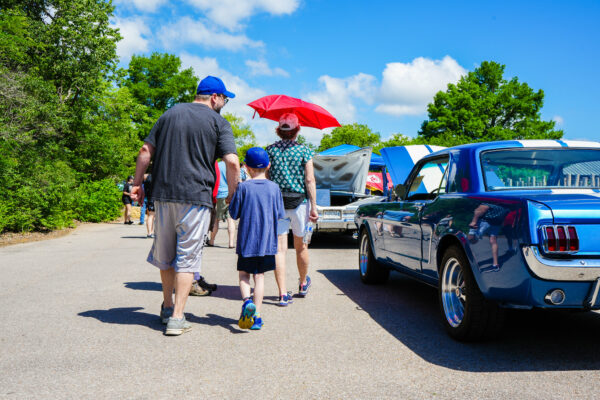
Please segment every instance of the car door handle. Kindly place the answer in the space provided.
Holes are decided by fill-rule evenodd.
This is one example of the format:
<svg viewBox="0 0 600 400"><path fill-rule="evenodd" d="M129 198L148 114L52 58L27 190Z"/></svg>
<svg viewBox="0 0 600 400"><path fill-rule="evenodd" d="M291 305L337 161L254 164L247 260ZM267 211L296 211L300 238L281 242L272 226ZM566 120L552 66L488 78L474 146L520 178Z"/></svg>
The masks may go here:
<svg viewBox="0 0 600 400"><path fill-rule="evenodd" d="M417 210L422 211L420 210L424 207L426 203L414 203L413 205Z"/></svg>

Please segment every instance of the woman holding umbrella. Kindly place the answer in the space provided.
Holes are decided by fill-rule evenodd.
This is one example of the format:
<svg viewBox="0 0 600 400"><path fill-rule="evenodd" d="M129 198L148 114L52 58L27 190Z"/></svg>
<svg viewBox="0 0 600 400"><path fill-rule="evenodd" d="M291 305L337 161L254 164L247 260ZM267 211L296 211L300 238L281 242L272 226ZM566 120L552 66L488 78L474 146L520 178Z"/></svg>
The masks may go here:
<svg viewBox="0 0 600 400"><path fill-rule="evenodd" d="M296 141L300 128L298 117L292 113L286 113L281 116L276 132L281 139L266 148L271 164L269 172L269 178L279 185L283 196L286 218L278 221L278 252L276 256L276 266L275 275L279 290L279 306L286 306L292 302L292 293L286 291L285 272L285 258L288 240L288 232L291 226L293 233L299 279L299 296L305 297L311 284L311 280L308 275L309 259L308 244L303 242L303 238L308 221L316 222L318 218L316 202L316 188L312 158L315 153L306 146Z"/></svg>

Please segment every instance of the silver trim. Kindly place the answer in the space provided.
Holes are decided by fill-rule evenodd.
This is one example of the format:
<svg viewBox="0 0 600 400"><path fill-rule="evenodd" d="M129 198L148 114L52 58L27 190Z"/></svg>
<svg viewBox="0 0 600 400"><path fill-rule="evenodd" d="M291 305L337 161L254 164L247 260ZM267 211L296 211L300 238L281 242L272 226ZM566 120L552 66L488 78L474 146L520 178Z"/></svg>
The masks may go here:
<svg viewBox="0 0 600 400"><path fill-rule="evenodd" d="M596 309L600 307L600 305L595 305L598 301L599 294L600 290L600 278L598 278L595 282L586 301L586 306L590 308L596 308Z"/></svg>
<svg viewBox="0 0 600 400"><path fill-rule="evenodd" d="M570 247L570 239L569 228L577 229L571 225L543 225L540 227L542 235L542 242L545 253L556 254L574 254L578 252L578 250L573 251L569 250L562 251L558 250L552 251L548 250L548 239L547 234L545 229L549 227L553 229L556 240L558 240L558 227L562 226L565 232L566 242L566 248L569 249Z"/></svg>
<svg viewBox="0 0 600 400"><path fill-rule="evenodd" d="M563 303L565 301L566 297L566 296L563 290L559 289L554 289L550 291L549 291L544 298L545 302L548 304L555 305L559 305ZM559 302L553 302L552 299L552 295L554 292L558 292L562 293L562 300Z"/></svg>
<svg viewBox="0 0 600 400"><path fill-rule="evenodd" d="M580 260L558 260L546 258L541 255L538 248L534 246L523 246L522 252L528 266L537 277L547 280L566 281L593 281L600 278L600 259L585 259L585 267L581 267Z"/></svg>

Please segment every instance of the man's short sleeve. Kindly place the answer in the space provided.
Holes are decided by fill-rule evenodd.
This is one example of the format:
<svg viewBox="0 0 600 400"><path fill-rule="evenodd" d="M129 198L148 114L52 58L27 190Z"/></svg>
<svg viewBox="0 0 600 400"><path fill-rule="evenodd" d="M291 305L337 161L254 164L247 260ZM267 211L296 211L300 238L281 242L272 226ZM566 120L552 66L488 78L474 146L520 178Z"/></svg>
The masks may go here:
<svg viewBox="0 0 600 400"><path fill-rule="evenodd" d="M144 140L144 142L146 142L150 144L154 147L156 147L157 140L157 136L162 126L162 122L163 120L162 116L161 116L154 125L151 130L149 134Z"/></svg>
<svg viewBox="0 0 600 400"><path fill-rule="evenodd" d="M227 120L223 118L218 118L218 132L217 137L216 152L217 158L222 158L225 154L237 153L234 139L232 129L230 124Z"/></svg>

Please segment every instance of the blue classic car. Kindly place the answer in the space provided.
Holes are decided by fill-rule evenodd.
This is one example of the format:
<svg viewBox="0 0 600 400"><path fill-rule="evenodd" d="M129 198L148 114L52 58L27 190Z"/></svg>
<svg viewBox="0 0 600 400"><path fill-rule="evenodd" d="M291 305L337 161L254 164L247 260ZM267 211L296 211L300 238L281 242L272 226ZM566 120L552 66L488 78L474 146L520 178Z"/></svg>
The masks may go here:
<svg viewBox="0 0 600 400"><path fill-rule="evenodd" d="M530 141L508 141L470 144L446 149L424 156L408 174L398 162L397 151L394 147L381 150L394 182L405 182L393 188L395 197L385 202L359 206L354 219L359 231L359 271L363 283L384 283L393 269L438 288L440 309L445 329L454 339L467 341L481 339L501 330L505 308L529 309L533 308L594 310L600 307L600 142L534 140Z"/></svg>

